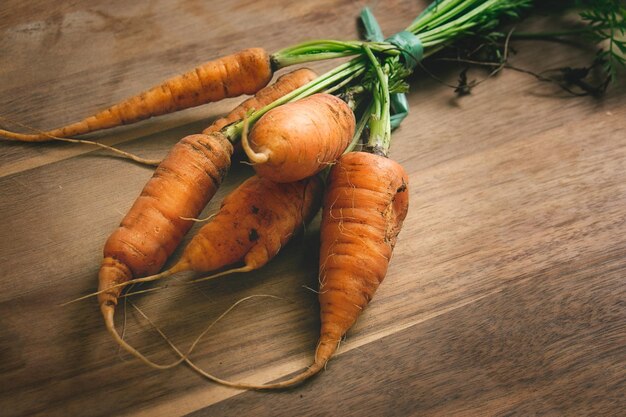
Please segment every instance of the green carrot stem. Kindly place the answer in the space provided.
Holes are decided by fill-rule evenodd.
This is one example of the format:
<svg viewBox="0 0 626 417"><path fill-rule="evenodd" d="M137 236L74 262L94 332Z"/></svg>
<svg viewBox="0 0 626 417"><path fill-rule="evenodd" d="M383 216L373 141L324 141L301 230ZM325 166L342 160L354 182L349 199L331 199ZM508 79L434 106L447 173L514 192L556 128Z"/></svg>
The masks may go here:
<svg viewBox="0 0 626 417"><path fill-rule="evenodd" d="M374 101L371 101L367 106L363 112L356 126L355 133L351 142L348 146L344 152L344 154L347 153L352 152L360 140L364 130L367 125L370 116L374 105Z"/></svg>
<svg viewBox="0 0 626 417"><path fill-rule="evenodd" d="M359 41L314 40L298 44L278 51L272 55L272 62L276 69L280 69L288 66L323 60L332 59L362 54L362 47L365 42ZM370 47L377 52L382 53L392 56L398 55L400 53L386 42L369 42Z"/></svg>
<svg viewBox="0 0 626 417"><path fill-rule="evenodd" d="M385 156L388 154L391 141L390 106L390 98L388 84L388 74L385 73L381 65L368 46L364 44L364 50L371 63L375 69L378 80L374 93L374 98L373 102L374 109L371 113L370 124L370 136L367 145L371 152Z"/></svg>

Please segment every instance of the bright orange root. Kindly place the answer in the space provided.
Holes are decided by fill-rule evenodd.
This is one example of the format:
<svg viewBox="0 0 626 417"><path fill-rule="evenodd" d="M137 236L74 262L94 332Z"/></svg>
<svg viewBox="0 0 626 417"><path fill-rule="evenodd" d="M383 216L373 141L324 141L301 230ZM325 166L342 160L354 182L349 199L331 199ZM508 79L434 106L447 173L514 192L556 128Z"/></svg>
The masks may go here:
<svg viewBox="0 0 626 417"><path fill-rule="evenodd" d="M231 97L235 97L245 94L254 94L270 82L273 74L269 55L262 48L251 48L206 63L190 71L167 80L161 84L75 123L38 134L22 134L0 129L0 136L18 141L39 142L52 140L51 136L63 138L69 137L132 123L152 117L165 114Z"/></svg>

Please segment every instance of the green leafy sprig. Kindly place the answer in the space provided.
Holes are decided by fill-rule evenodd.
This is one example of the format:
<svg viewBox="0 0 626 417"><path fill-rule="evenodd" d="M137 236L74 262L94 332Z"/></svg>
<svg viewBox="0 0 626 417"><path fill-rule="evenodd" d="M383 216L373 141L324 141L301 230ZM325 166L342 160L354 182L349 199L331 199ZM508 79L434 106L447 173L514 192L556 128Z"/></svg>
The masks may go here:
<svg viewBox="0 0 626 417"><path fill-rule="evenodd" d="M599 50L598 57L604 64L604 70L612 81L616 80L618 67L626 67L626 8L623 1L615 0L582 0L578 2L584 8L580 13L581 18L587 23L589 30L588 35L597 43L607 43L606 49Z"/></svg>
<svg viewBox="0 0 626 417"><path fill-rule="evenodd" d="M541 3L537 0L535 7L550 11L562 13L566 10L577 9L581 21L585 25L574 29L543 32L535 32L529 33L517 32L512 35L514 39L558 39L566 37L588 37L593 43L602 45L593 65L601 64L608 82L616 81L618 69L626 67L626 6L624 0L563 0L547 1Z"/></svg>

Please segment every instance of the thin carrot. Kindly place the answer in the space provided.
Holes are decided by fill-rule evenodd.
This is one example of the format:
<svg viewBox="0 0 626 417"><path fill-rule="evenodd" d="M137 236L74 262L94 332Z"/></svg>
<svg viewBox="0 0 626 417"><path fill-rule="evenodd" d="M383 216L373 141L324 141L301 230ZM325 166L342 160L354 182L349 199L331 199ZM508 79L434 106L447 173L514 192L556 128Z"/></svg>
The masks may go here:
<svg viewBox="0 0 626 417"><path fill-rule="evenodd" d="M366 307L385 276L395 243L408 209L408 178L401 165L383 156L362 152L344 154L332 168L328 177L321 227L320 276L320 289L319 293L321 326L320 337L315 354L314 363L305 371L285 381L261 385L226 381L216 378L224 385L244 389L281 389L290 387L304 381L322 370L335 352L342 337L353 325L362 311ZM191 364L196 371L208 378L216 380L213 376ZM190 362L187 357L182 357L185 361Z"/></svg>
<svg viewBox="0 0 626 417"><path fill-rule="evenodd" d="M160 163L160 159L148 159L136 155L111 146L109 146L99 142L81 139L69 138L64 138L52 136L50 139L64 142L84 144L98 147L109 151L122 157L145 165L156 166ZM0 121L7 121L10 123L16 124L28 129L47 135L47 133L34 129L16 121L10 120L5 117L0 116Z"/></svg>
<svg viewBox="0 0 626 417"><path fill-rule="evenodd" d="M336 160L345 149L354 135L355 127L355 118L353 112L345 102L331 94L319 93L306 98L277 107L269 111L254 124L249 138L242 134L242 145L257 174L277 182L290 182L299 180L315 174Z"/></svg>
<svg viewBox="0 0 626 417"><path fill-rule="evenodd" d="M215 274L209 278L236 272L246 272L260 268L273 258L301 226L310 220L319 208L321 197L321 180L315 177L292 183L276 183L254 175L226 197L217 215L208 223L202 227L185 249L179 261L171 268L159 274L127 281L111 280L109 275L101 274L98 298L107 329L116 341L129 352L151 366L162 369L171 365L158 365L147 359L119 337L115 329L113 320L115 305L123 287L132 283L152 281L169 276L177 272L191 270L201 272L214 271L226 266L243 261L244 266Z"/></svg>
<svg viewBox="0 0 626 417"><path fill-rule="evenodd" d="M38 134L22 134L0 129L0 136L14 140L32 142L52 141L56 137L69 137L131 123L152 117L215 101L244 94L254 94L266 85L271 79L273 72L269 54L261 48L251 48L206 63L190 71L167 80L161 84L73 124Z"/></svg>

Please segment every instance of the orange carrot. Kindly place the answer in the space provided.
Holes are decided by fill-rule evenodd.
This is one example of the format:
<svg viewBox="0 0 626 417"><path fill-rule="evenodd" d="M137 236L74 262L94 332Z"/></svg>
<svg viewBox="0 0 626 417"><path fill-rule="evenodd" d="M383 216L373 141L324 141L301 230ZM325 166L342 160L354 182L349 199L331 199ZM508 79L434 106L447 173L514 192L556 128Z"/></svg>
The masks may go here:
<svg viewBox="0 0 626 417"><path fill-rule="evenodd" d="M348 145L355 131L355 117L348 105L340 99L329 94L321 93L271 109L255 123L248 138L242 134L242 145L257 174L277 182L290 182L299 180L315 174L336 160Z"/></svg>
<svg viewBox="0 0 626 417"><path fill-rule="evenodd" d="M294 183L276 183L254 175L225 198L219 211L210 222L203 226L187 246L178 262L171 268L159 274L126 282L126 284L151 281L171 275L177 272L190 270L202 272L213 271L232 264L243 261L244 266L216 274L209 278L236 272L245 272L260 268L273 258L299 228L311 219L319 208L321 197L321 182L317 176ZM113 320L115 303L123 286L101 275L99 301L107 328L116 341L128 351L149 365L158 368L168 367L173 365L158 365L150 361L121 339L115 329Z"/></svg>
<svg viewBox="0 0 626 417"><path fill-rule="evenodd" d="M245 272L260 268L273 258L299 227L308 222L317 211L321 202L321 181L315 177L291 183L276 183L264 178L254 176L247 180L225 199L217 215L199 231L189 244L178 263L169 270L169 274L186 270L191 270L204 272L216 270L224 266L243 260L245 264L238 272Z"/></svg>
<svg viewBox="0 0 626 417"><path fill-rule="evenodd" d="M299 378L294 378L292 384L304 380L322 369L334 353L342 337L352 326L362 311L373 297L376 290L385 277L395 244L408 210L409 195L407 174L401 165L383 156L362 152L355 152L344 155L332 170L328 179L328 191L325 197L321 233L320 266L320 291L319 295L321 324L320 338L316 351L314 364Z"/></svg>
<svg viewBox="0 0 626 417"><path fill-rule="evenodd" d="M220 132L209 135L190 135L179 141L161 163L120 225L107 240L104 249L104 257L99 274L100 290L115 287L99 295L100 305L113 307L117 302L121 289L115 285L129 280L133 277L149 275L159 271L194 222L182 218L192 218L197 216L215 193L229 168L233 149L231 143Z"/></svg>
<svg viewBox="0 0 626 417"><path fill-rule="evenodd" d="M285 381L261 385L224 381L203 371L185 358L192 368L211 379L231 387L249 389L283 389L302 382L322 370L336 350L343 335L350 329L369 302L385 276L395 243L408 209L408 178L402 166L386 157L364 152L355 152L343 155L333 167L328 176L321 227L320 276L319 300L320 304L321 330L313 364L305 371Z"/></svg>
<svg viewBox="0 0 626 417"><path fill-rule="evenodd" d="M35 134L22 134L0 129L0 136L19 141L38 142L53 140L52 136L60 138L74 136L135 122L152 117L219 100L244 94L254 94L269 82L273 73L269 55L262 48L252 48L208 62L188 72L169 79L161 84L75 123L46 132Z"/></svg>

